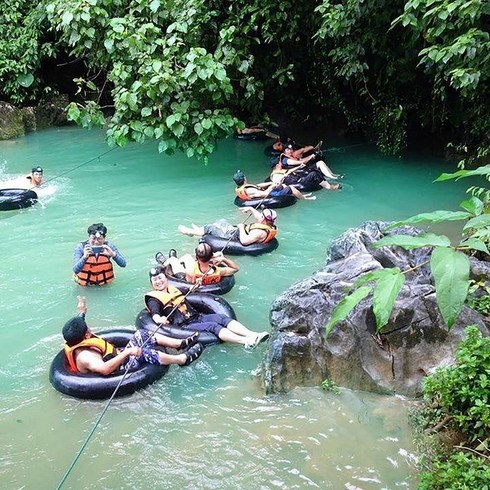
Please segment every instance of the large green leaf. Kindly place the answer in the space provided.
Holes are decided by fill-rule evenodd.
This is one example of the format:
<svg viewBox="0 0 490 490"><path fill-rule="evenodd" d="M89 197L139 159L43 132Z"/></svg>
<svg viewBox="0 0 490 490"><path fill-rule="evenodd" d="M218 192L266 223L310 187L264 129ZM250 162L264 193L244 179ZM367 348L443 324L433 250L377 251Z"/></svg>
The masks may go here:
<svg viewBox="0 0 490 490"><path fill-rule="evenodd" d="M32 73L27 73L29 74L22 74L17 77L17 82L22 86L26 88L27 88L33 83L34 79L34 77Z"/></svg>
<svg viewBox="0 0 490 490"><path fill-rule="evenodd" d="M465 247L467 247L471 249L476 250L489 254L489 252L486 244L482 241L476 238L470 238L460 243L460 246Z"/></svg>
<svg viewBox="0 0 490 490"><path fill-rule="evenodd" d="M416 236L402 235L393 235L382 238L373 244L373 248L379 248L385 246L399 246L407 250L429 246L437 246L448 247L450 246L450 242L449 238L443 235L438 235L431 233L427 233L425 234L420 234Z"/></svg>
<svg viewBox="0 0 490 490"><path fill-rule="evenodd" d="M454 221L467 219L471 218L471 214L467 212L459 211L454 211L439 210L429 213L423 213L406 219L402 221L397 222L387 227L387 230L393 229L400 226L405 225L410 225L423 222L428 222L437 223L447 221Z"/></svg>
<svg viewBox="0 0 490 490"><path fill-rule="evenodd" d="M436 182L440 181L444 181L452 179L458 180L462 178L479 175L490 175L490 165L486 165L473 170L460 170L456 172L450 174L446 173L441 174L435 181Z"/></svg>
<svg viewBox="0 0 490 490"><path fill-rule="evenodd" d="M484 210L484 204L482 200L474 196L470 198L470 199L462 201L459 206L464 209L470 213L474 216L477 216L482 214Z"/></svg>
<svg viewBox="0 0 490 490"><path fill-rule="evenodd" d="M346 319L348 315L359 302L371 293L372 288L366 286L358 289L349 295L342 299L332 312L331 318L329 322L326 327L326 337L335 325L339 322Z"/></svg>
<svg viewBox="0 0 490 490"><path fill-rule="evenodd" d="M373 271L366 273L356 280L352 287L354 289L358 288L368 282L375 281L379 279L385 272L385 269L378 269Z"/></svg>
<svg viewBox="0 0 490 490"><path fill-rule="evenodd" d="M405 276L401 272L399 268L383 269L384 273L378 280L374 289L373 300L373 310L375 315L377 327L376 331L378 332L387 324L396 299L405 280Z"/></svg>
<svg viewBox="0 0 490 490"><path fill-rule="evenodd" d="M443 318L450 330L458 316L466 299L469 285L469 272L470 266L468 257L464 253L448 248L436 248L433 252L431 258L431 270L435 281L436 289L436 299Z"/></svg>
<svg viewBox="0 0 490 490"><path fill-rule="evenodd" d="M472 228L477 229L485 227L490 225L490 214L484 214L471 219L466 223L463 229L464 230L470 229Z"/></svg>

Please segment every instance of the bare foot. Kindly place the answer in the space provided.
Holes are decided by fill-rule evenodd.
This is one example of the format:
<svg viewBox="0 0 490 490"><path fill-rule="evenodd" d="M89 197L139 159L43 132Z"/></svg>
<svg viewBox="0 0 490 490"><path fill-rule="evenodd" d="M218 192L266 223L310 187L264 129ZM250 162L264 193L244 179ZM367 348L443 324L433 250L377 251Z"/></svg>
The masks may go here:
<svg viewBox="0 0 490 490"><path fill-rule="evenodd" d="M193 230L189 228L184 226L185 225L179 225L178 227L178 231L183 234L190 236L194 235L193 234Z"/></svg>

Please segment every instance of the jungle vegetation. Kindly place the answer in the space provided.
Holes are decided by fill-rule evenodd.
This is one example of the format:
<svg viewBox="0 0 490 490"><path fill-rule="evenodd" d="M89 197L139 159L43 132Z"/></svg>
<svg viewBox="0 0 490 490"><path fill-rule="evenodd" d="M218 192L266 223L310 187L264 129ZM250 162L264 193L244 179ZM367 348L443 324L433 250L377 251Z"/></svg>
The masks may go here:
<svg viewBox="0 0 490 490"><path fill-rule="evenodd" d="M271 117L336 127L367 136L385 153L399 154L409 143L422 141L423 136L439 143L441 148L451 145L464 155L487 154L490 131L488 93L490 70L489 3L478 0L320 0L261 2L254 0L4 0L0 5L0 99L19 105L34 104L48 94L67 92L73 101L69 108L69 117L84 127L102 126L108 117L107 140L118 145L154 138L159 142L159 150L169 153L180 149L190 157L204 158L215 148L216 142L247 122L269 123Z"/></svg>

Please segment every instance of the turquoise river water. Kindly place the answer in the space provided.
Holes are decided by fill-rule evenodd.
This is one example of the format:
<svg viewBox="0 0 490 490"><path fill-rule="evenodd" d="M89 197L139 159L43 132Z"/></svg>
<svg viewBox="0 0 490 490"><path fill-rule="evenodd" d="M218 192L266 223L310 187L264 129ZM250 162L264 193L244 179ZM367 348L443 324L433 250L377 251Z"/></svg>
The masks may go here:
<svg viewBox="0 0 490 490"><path fill-rule="evenodd" d="M61 325L75 313L76 295L85 294L88 304L87 322L96 330L118 326L132 327L148 285L148 270L157 251L175 248L181 253L192 252L197 240L177 234L177 224L202 224L224 217L236 223L244 217L234 205L232 174L240 167L253 182L265 178L268 168L263 143L225 140L207 165L183 157L159 155L153 143L108 151L102 132L68 128L31 134L17 141L0 142L0 182L18 178L36 164L44 167L48 185L39 203L29 209L0 213L0 428L0 489L55 489L102 410L105 402L82 401L62 395L52 388L47 377L51 360L62 346ZM297 489L301 488L364 489L417 488L416 457L407 420L408 402L400 397L385 397L343 390L339 396L314 388L298 388L287 394L266 396L252 373L259 364L266 346L251 352L237 346L221 345L208 348L200 360L188 368L173 367L161 381L131 396L113 401L99 427L62 488L73 489ZM468 183L431 183L442 171L453 171L450 165L418 155L403 159L382 158L368 145L325 154L334 171L347 174L342 192L317 192L318 199L279 210L280 247L268 256L236 258L241 267L235 288L226 296L242 322L257 330L269 329L268 315L271 302L292 283L303 278L323 265L329 240L368 219L391 220L434 209L456 209ZM109 228L108 239L114 241L129 262L125 269L116 268L116 280L108 287L82 290L71 278L73 247L86 237L87 225L101 221ZM345 140L331 145L350 145Z"/></svg>

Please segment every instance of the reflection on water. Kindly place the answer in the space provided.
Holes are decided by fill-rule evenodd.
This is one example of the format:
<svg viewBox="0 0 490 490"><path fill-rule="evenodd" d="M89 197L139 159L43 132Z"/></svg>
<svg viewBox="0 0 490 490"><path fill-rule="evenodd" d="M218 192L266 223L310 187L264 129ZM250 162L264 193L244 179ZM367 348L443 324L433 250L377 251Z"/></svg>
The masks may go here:
<svg viewBox="0 0 490 490"><path fill-rule="evenodd" d="M156 251L176 248L180 255L193 252L196 240L177 234L177 224L204 223L223 217L235 222L244 218L233 204L233 173L240 167L252 181L262 180L269 171L262 144L226 140L207 166L181 157L159 156L153 144L116 149L108 154L101 133L68 128L29 135L13 145L0 142L0 179L18 176L37 163L44 167L46 178L63 176L50 182L53 192L40 199L41 204L25 210L0 213L0 355L1 431L0 482L3 488L55 488L104 407L102 402L81 401L58 394L48 383L49 362L61 346L60 326L75 312L76 296L83 291L70 278L74 246L85 237L88 224L102 221L109 228L108 239L114 241L129 262L125 269L116 268L116 280L109 287L85 289L89 310L86 320L95 329L133 325L149 283L147 273ZM211 346L197 363L188 368L172 367L163 380L131 397L114 401L64 487L73 489L276 488L345 488L349 489L416 488L415 458L406 421L407 402L399 398L377 396L343 390L339 397L316 388L297 389L287 395L265 396L251 373L261 361L264 346L250 353L234 345ZM269 307L274 298L293 282L307 276L324 263L327 243L346 229L368 219L392 220L432 209L455 209L468 183L431 184L437 175L452 168L421 159L391 160L356 148L342 153L331 153L328 163L337 172L346 174L346 192L318 192L318 199L278 211L280 248L270 255L236 258L241 268L235 287L227 296L241 321L258 331L268 327Z"/></svg>

